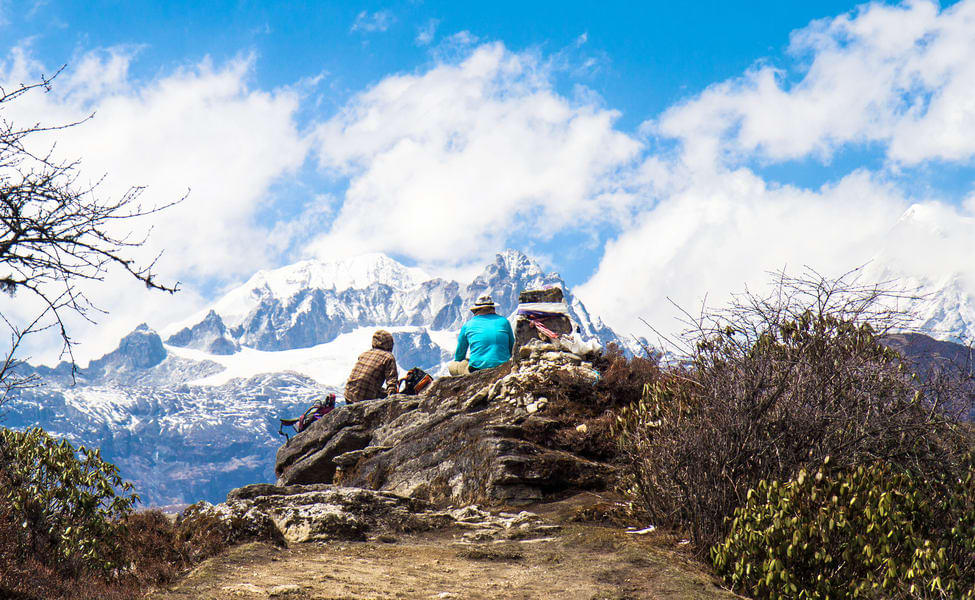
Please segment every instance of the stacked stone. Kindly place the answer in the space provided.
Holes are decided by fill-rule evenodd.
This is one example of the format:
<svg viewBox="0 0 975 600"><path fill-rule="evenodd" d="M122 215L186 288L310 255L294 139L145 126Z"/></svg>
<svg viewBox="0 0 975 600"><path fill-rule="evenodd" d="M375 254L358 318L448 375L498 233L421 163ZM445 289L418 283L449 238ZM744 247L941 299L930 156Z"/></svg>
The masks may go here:
<svg viewBox="0 0 975 600"><path fill-rule="evenodd" d="M558 342L541 342L537 340L531 340L528 344L520 348L518 352L519 358L518 368L524 368L548 371L562 367L581 367L592 370L593 366L591 360L593 356L581 356L570 351L566 344Z"/></svg>
<svg viewBox="0 0 975 600"><path fill-rule="evenodd" d="M544 380L557 376L576 376L595 383L600 376L591 363L592 356L580 356L568 351L565 344L558 342L542 342L536 339L530 341L518 350L519 362L515 364L511 372L478 394L485 394L485 399L489 402L501 402L509 404L517 410L523 410L529 414L544 410L548 403L548 398L537 394L537 390L545 389Z"/></svg>
<svg viewBox="0 0 975 600"><path fill-rule="evenodd" d="M553 341L533 327L529 319L523 316L518 316L515 325L515 357L517 361L520 355L518 351L530 341L537 340L548 342ZM562 288L550 288L539 290L525 290L520 293L519 300L520 304L539 303L564 303ZM549 317L543 323L548 329L559 335L571 335L573 331L572 323L567 315Z"/></svg>

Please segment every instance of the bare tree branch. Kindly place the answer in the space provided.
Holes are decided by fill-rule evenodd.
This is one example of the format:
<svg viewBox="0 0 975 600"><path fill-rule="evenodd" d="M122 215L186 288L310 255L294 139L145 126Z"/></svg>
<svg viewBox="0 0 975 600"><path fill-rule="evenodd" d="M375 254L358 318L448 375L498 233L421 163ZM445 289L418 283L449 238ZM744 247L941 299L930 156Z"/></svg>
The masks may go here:
<svg viewBox="0 0 975 600"><path fill-rule="evenodd" d="M116 233L116 223L134 221L157 213L183 201L186 196L164 205L144 207L139 200L145 188L133 187L116 199L103 199L97 193L101 180L89 185L80 185L80 162L56 159L54 144L42 155L28 148L27 141L38 133L53 132L77 126L93 118L93 114L75 122L51 125L36 123L28 127L20 127L5 118L0 118L0 290L12 296L25 294L39 300L42 312L27 325L20 326L5 315L0 314L10 333L10 346L0 364L0 405L16 389L33 383L32 377L16 374L23 363L15 357L26 336L54 327L62 340L62 357L67 357L74 367L74 343L65 324L65 316L72 312L92 322L92 312L101 312L79 290L77 283L85 281L102 281L110 268L119 268L150 289L175 293L180 285L161 282L154 271L159 256L146 264L133 259L132 252L146 242L146 237L134 238L131 233ZM66 68L62 66L54 75L12 90L0 88L0 111L26 94L50 92L53 80Z"/></svg>
<svg viewBox="0 0 975 600"><path fill-rule="evenodd" d="M771 274L771 286L765 294L746 289L722 309L702 308L698 315L682 310L687 329L674 344L688 351L638 403L628 409L620 421L620 447L629 460L624 461L624 491L637 500L649 519L656 524L685 528L703 552L724 535L728 518L760 480L785 482L799 471L831 457L838 466L861 465L882 461L924 473L952 467L967 444L961 419L972 411L974 393L970 367L938 364L932 369L919 369L884 343L887 333L909 329L913 316L900 311L901 300L912 297L894 282L862 283L862 269L854 269L833 280L807 267L798 276L782 271Z"/></svg>

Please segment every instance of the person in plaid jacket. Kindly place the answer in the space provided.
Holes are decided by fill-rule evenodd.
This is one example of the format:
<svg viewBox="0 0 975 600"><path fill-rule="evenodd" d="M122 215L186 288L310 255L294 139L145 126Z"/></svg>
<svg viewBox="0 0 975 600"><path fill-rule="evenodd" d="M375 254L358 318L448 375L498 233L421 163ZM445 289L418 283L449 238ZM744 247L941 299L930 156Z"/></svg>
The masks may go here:
<svg viewBox="0 0 975 600"><path fill-rule="evenodd" d="M398 387L398 374L396 361L391 351L394 343L392 335L384 330L377 330L372 337L372 349L361 354L349 377L344 393L345 401L350 404L355 402L379 398L385 398L388 394L396 392Z"/></svg>

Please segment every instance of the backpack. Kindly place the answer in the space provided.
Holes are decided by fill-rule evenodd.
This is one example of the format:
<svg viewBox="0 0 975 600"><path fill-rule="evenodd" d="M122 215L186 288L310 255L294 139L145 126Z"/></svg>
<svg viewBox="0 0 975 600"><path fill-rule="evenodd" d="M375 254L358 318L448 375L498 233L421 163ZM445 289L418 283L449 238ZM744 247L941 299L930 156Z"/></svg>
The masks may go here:
<svg viewBox="0 0 975 600"><path fill-rule="evenodd" d="M285 436L288 441L290 441L289 435L284 431L284 427L294 427L296 433L300 433L306 429L314 422L331 412L335 408L336 398L335 394L328 394L325 399L317 401L310 406L301 417L293 419L280 419L279 434Z"/></svg>
<svg viewBox="0 0 975 600"><path fill-rule="evenodd" d="M410 395L415 395L419 393L429 385L434 379L420 368L412 368L407 373L406 377L400 380L400 388L399 393Z"/></svg>

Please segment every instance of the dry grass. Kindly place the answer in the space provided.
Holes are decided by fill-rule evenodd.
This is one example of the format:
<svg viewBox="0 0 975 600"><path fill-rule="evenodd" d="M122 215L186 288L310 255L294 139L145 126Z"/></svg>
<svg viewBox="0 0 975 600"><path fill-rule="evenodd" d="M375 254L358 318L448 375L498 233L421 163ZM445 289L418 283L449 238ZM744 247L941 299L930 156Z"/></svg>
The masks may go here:
<svg viewBox="0 0 975 600"><path fill-rule="evenodd" d="M545 389L536 390L536 395L547 397L550 402L544 413L544 418L527 420L523 426L528 440L543 446L565 451L593 460L611 462L617 459L619 451L612 435L612 426L620 409L640 400L645 385L654 383L662 374L655 360L642 357L626 358L617 346L611 344L594 366L600 373L600 380L594 385L585 379L575 377L568 372L553 378Z"/></svg>
<svg viewBox="0 0 975 600"><path fill-rule="evenodd" d="M128 567L125 571L106 576L83 572L67 573L53 566L54 561L42 554L24 556L16 542L15 529L18 525L0 514L0 597L16 600L87 600L92 598L119 600L141 596L148 590L172 583L194 566L245 540L235 538L226 524L212 516L200 515L177 523L158 510L131 513L123 523L125 533L119 539Z"/></svg>

